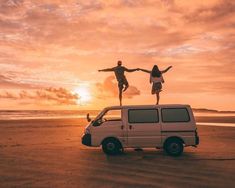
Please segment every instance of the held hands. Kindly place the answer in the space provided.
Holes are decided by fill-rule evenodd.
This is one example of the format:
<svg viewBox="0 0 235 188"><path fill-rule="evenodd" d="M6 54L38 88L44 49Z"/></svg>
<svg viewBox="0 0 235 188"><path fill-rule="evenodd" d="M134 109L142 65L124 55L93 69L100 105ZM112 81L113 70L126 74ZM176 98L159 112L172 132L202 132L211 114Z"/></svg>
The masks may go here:
<svg viewBox="0 0 235 188"><path fill-rule="evenodd" d="M135 71L140 71L141 69L140 68L136 68L136 69L133 70ZM98 70L98 72L101 72L105 70L103 70Z"/></svg>

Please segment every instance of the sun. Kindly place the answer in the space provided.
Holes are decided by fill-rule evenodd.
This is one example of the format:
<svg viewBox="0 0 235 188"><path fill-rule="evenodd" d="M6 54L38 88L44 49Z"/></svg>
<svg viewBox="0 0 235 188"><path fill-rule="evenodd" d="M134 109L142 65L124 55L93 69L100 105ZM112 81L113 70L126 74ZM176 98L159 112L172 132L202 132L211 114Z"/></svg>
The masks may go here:
<svg viewBox="0 0 235 188"><path fill-rule="evenodd" d="M79 95L79 98L77 102L79 104L87 103L91 101L92 98L91 93L89 86L85 85L81 85L83 86L80 86L74 89L73 92Z"/></svg>

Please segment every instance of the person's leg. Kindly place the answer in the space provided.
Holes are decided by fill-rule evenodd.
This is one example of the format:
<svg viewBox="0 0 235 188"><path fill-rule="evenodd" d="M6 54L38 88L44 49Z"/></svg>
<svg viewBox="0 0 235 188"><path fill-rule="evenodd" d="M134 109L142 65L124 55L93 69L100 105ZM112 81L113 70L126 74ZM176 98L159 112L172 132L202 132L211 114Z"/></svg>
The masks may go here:
<svg viewBox="0 0 235 188"><path fill-rule="evenodd" d="M156 105L158 104L157 100L158 102L158 97L156 92Z"/></svg>
<svg viewBox="0 0 235 188"><path fill-rule="evenodd" d="M123 90L124 93L128 88L130 86L128 84L126 85L125 86Z"/></svg>
<svg viewBox="0 0 235 188"><path fill-rule="evenodd" d="M126 78L124 80L123 78L123 83L124 87L123 92L125 92L129 86L129 84Z"/></svg>
<svg viewBox="0 0 235 188"><path fill-rule="evenodd" d="M120 106L122 106L122 89L120 90L119 88L119 96Z"/></svg>
<svg viewBox="0 0 235 188"><path fill-rule="evenodd" d="M156 102L157 106L159 104L160 96L159 92L157 92L156 94L157 100L157 104Z"/></svg>
<svg viewBox="0 0 235 188"><path fill-rule="evenodd" d="M123 88L123 84L121 83L118 84L119 92L119 98L120 106L122 106L122 96Z"/></svg>

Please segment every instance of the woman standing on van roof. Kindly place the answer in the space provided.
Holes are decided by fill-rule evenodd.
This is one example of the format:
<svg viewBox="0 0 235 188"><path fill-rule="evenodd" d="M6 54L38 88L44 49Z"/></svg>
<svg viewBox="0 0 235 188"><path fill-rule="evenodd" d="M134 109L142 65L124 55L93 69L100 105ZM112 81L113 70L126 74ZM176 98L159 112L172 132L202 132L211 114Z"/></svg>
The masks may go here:
<svg viewBox="0 0 235 188"><path fill-rule="evenodd" d="M156 94L157 104L156 102L157 106L159 104L160 96L161 95L159 95L162 90L162 83L164 83L164 80L162 74L167 72L168 70L172 68L172 66L170 66L166 69L162 71L160 71L157 65L154 65L152 69L152 71L147 70L143 69L138 69L140 70L147 73L150 73L150 83L152 83L152 90L151 92L153 95Z"/></svg>

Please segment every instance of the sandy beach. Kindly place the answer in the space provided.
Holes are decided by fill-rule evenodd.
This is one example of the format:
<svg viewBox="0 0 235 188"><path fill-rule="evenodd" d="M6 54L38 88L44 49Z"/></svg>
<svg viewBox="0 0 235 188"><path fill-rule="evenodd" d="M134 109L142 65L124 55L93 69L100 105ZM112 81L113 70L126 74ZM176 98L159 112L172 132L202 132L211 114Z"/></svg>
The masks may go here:
<svg viewBox="0 0 235 188"><path fill-rule="evenodd" d="M218 187L234 187L235 181L235 128L229 127L198 126L199 133L201 141L198 148L186 148L182 156L175 158L166 155L162 150L150 149L146 149L143 151L135 151L132 149L125 150L125 154L118 156L105 156L100 148L90 148L82 145L80 141L83 129L86 124L85 120L73 119L66 119L62 120L20 120L0 121L0 188L17 187L78 187L136 187Z"/></svg>

